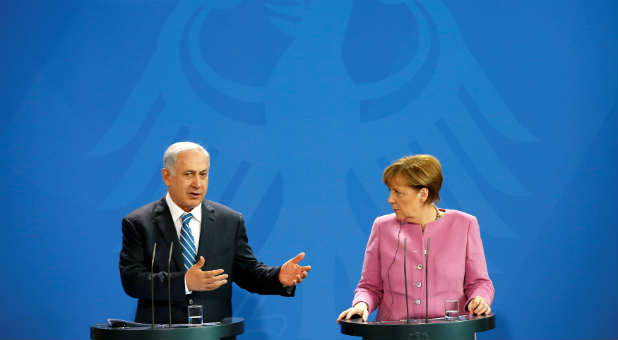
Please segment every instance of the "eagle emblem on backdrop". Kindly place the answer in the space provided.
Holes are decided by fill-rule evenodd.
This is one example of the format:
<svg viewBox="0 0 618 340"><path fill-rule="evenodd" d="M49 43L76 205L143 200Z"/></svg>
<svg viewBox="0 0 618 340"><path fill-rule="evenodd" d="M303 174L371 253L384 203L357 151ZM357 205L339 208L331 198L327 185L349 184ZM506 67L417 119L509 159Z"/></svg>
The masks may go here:
<svg viewBox="0 0 618 340"><path fill-rule="evenodd" d="M495 190L517 197L528 193L486 137L487 128L518 144L536 141L508 108L466 46L454 19L441 1L381 1L371 0L311 1L272 0L258 1L224 1L180 1L163 25L151 60L112 126L93 149L92 155L105 155L121 149L139 137L140 145L100 208L140 205L139 196L157 198L162 151L174 141L189 139L205 145L213 157L209 198L229 205L246 214L251 245L264 263L270 253L287 254L302 248L311 252L332 252L311 265L329 273L323 282L317 272L305 283L320 285L322 302L317 307L303 286L299 288L290 313L276 313L266 306L273 301L235 289L234 310L247 318L246 337L332 336L304 328L349 305L362 263L362 252L374 217L386 212L377 207L387 196L381 180L382 169L391 161L409 153L434 153L445 166L445 190L465 211L482 212L481 226L484 234L509 240L518 237L483 194L479 182L489 183ZM289 241L291 231L301 240L296 243Z"/></svg>

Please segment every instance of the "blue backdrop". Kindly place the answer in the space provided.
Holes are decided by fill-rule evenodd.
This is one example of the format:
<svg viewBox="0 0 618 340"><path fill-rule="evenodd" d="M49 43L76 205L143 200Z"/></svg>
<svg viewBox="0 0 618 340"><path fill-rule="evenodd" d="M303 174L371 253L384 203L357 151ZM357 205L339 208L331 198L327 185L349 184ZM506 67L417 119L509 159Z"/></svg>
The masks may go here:
<svg viewBox="0 0 618 340"><path fill-rule="evenodd" d="M137 207L162 197L166 190L160 178L162 152L169 143L181 140L200 141L213 155L208 198L227 204L246 215L250 243L262 261L277 266L302 250L313 269L293 299L253 295L234 288L234 314L247 320L244 338L343 338L334 319L350 302L360 275L364 250L374 217L391 212L381 177L384 166L407 153L431 153L442 161L445 178L440 206L467 211L479 218L490 274L496 287L497 329L478 335L482 339L532 339L617 338L617 6L616 1L548 0L502 1L379 1L375 0L299 1L106 1L1 1L0 6L2 124L0 128L1 213L4 235L0 249L8 272L1 284L0 324L3 338L89 338L89 326L110 317L133 319L136 302L121 289L117 265L121 241L120 218Z"/></svg>

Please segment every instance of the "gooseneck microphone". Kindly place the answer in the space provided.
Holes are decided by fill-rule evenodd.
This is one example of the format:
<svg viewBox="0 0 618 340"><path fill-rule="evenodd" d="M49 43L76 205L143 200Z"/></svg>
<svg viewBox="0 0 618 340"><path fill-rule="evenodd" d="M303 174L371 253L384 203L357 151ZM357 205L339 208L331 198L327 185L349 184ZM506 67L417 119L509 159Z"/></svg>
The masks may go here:
<svg viewBox="0 0 618 340"><path fill-rule="evenodd" d="M429 273L428 263L430 244L430 239L428 236L427 243L427 247L425 253L425 283L426 309L425 322L428 322L428 308L429 304L428 283L428 271Z"/></svg>
<svg viewBox="0 0 618 340"><path fill-rule="evenodd" d="M404 279L405 292L406 312L406 323L409 323L410 318L409 317L408 296L407 272L406 258L407 256L407 238L404 238L404 244L403 259Z"/></svg>
<svg viewBox="0 0 618 340"><path fill-rule="evenodd" d="M169 327L172 328L172 323L171 302L171 261L173 250L173 240L170 245L170 248L168 260L168 270L167 274L168 280L168 301L169 321Z"/></svg>
<svg viewBox="0 0 618 340"><path fill-rule="evenodd" d="M154 272L154 266L156 253L157 243L155 242L154 244L152 256L151 270L150 274L151 288L152 318L152 328L156 327L155 326L155 317L154 296L154 282L153 278Z"/></svg>

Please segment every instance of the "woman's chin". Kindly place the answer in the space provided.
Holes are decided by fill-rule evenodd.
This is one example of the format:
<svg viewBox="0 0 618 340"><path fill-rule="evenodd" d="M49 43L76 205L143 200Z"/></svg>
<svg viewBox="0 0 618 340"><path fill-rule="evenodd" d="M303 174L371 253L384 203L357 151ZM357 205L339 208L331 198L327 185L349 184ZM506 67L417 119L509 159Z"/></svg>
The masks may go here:
<svg viewBox="0 0 618 340"><path fill-rule="evenodd" d="M418 223L414 217L406 216L405 216L398 212L395 212L397 220L408 223L414 224L418 224Z"/></svg>

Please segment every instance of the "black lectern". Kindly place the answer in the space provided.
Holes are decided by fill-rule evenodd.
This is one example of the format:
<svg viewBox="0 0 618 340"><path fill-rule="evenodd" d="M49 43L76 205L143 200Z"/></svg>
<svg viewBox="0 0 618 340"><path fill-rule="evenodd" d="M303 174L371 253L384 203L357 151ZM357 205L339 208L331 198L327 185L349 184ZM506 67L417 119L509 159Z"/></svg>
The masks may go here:
<svg viewBox="0 0 618 340"><path fill-rule="evenodd" d="M426 323L425 319L416 319L410 320L408 324L406 320L396 321L362 322L360 318L341 321L341 333L354 336L361 336L364 340L409 339L424 339L449 340L453 339L462 340L468 339L475 340L475 332L481 332L495 328L495 318L493 314L486 316L479 316L473 317L465 315L455 320L446 320L443 318L429 319Z"/></svg>
<svg viewBox="0 0 618 340"><path fill-rule="evenodd" d="M153 328L149 325L134 327L112 327L107 324L96 324L91 327L90 338L94 340L125 340L129 339L152 340L184 339L191 340L217 340L223 338L236 336L244 331L244 319L235 317L225 319L219 323L199 326L173 325L172 329L164 325Z"/></svg>

